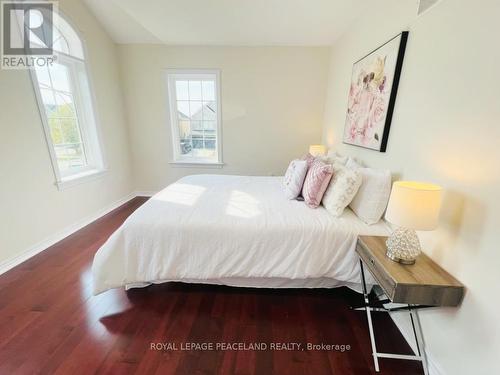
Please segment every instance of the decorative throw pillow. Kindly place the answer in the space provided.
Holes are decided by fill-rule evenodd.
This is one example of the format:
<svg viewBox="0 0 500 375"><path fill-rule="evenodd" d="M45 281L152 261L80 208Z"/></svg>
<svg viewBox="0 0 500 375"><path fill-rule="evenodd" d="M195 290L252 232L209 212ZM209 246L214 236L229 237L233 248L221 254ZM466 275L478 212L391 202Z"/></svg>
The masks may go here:
<svg viewBox="0 0 500 375"><path fill-rule="evenodd" d="M355 196L361 184L362 180L361 174L358 171L349 169L339 163L335 163L333 166L333 176L327 189L322 199L322 203L329 212L335 216L340 216Z"/></svg>
<svg viewBox="0 0 500 375"><path fill-rule="evenodd" d="M329 151L327 155L322 157L322 160L326 162L331 164L336 163L340 164L345 165L349 158L348 156L343 156L334 151Z"/></svg>
<svg viewBox="0 0 500 375"><path fill-rule="evenodd" d="M362 165L357 161L353 158L352 157L348 157L347 161L345 164L346 167L350 169L356 169L363 168L363 165Z"/></svg>
<svg viewBox="0 0 500 375"><path fill-rule="evenodd" d="M288 199L296 199L300 195L307 172L308 168L307 160L296 159L291 161L285 175L284 180L285 194Z"/></svg>
<svg viewBox="0 0 500 375"><path fill-rule="evenodd" d="M310 168L312 164L316 159L314 156L309 153L308 153L302 157L302 161L303 160L307 162L307 166Z"/></svg>
<svg viewBox="0 0 500 375"><path fill-rule="evenodd" d="M332 177L333 168L331 164L327 164L317 158L309 168L303 185L302 194L305 202L309 207L314 208L318 207Z"/></svg>
<svg viewBox="0 0 500 375"><path fill-rule="evenodd" d="M367 224L375 224L380 220L387 206L391 190L391 173L387 170L379 170L368 168L359 168L356 170L362 174L362 183L356 195L350 204L350 207L353 211L361 220Z"/></svg>

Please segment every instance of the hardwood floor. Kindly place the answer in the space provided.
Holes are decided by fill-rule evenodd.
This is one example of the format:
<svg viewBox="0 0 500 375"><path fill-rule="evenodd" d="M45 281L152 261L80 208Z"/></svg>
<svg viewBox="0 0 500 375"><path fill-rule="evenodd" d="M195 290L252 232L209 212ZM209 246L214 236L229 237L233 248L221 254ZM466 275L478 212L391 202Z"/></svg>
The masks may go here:
<svg viewBox="0 0 500 375"><path fill-rule="evenodd" d="M0 374L94 374L305 374L369 374L374 372L365 313L348 309L349 304L359 301L360 296L346 288L327 290L270 290L170 283L125 292L122 288L92 297L90 271L93 255L109 236L146 198L136 198L12 270L0 276ZM410 353L410 349L386 313L374 313L374 323L378 334L380 350ZM181 344L205 342L218 343L266 343L269 350L182 350ZM422 374L421 366L413 361L381 360L381 374ZM330 344L349 345L351 350L270 350L271 343ZM178 350L151 350L151 343L175 343Z"/></svg>

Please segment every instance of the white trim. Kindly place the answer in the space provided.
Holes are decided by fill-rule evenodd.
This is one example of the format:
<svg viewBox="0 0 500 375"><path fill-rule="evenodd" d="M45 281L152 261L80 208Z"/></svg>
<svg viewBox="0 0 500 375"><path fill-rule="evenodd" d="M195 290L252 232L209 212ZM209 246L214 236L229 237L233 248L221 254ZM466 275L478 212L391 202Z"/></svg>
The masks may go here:
<svg viewBox="0 0 500 375"><path fill-rule="evenodd" d="M180 160L178 161L172 161L168 163L172 165L172 166L177 167L189 167L194 168L198 167L205 168L221 168L226 164L222 162L197 161Z"/></svg>
<svg viewBox="0 0 500 375"><path fill-rule="evenodd" d="M98 178L103 176L107 173L107 169L94 169L88 170L77 174L62 178L62 180L55 183L59 190L63 190Z"/></svg>
<svg viewBox="0 0 500 375"><path fill-rule="evenodd" d="M146 194L143 192L134 192L100 210L94 214L86 217L72 224L32 246L27 249L20 254L0 262L0 275L6 272L45 250L60 241L79 230L95 221L138 196L149 196L150 192Z"/></svg>
<svg viewBox="0 0 500 375"><path fill-rule="evenodd" d="M59 170L55 153L51 137L50 136L50 131L47 118L43 104L40 91L37 77L34 69L29 69L33 90L37 104L37 106L42 124L42 128L48 149L53 170L56 182L61 180L61 176Z"/></svg>

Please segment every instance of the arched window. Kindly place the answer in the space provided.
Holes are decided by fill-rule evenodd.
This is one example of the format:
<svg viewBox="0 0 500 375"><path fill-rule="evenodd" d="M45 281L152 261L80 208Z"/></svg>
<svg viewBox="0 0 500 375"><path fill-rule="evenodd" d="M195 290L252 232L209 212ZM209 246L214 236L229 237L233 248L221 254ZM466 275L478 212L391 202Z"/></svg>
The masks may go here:
<svg viewBox="0 0 500 375"><path fill-rule="evenodd" d="M32 71L35 90L58 186L61 187L73 182L82 177L86 177L104 171L104 163L97 128L96 119L86 66L83 43L77 32L73 28L63 17L55 12L53 28L53 46L55 61L47 66L36 66Z"/></svg>

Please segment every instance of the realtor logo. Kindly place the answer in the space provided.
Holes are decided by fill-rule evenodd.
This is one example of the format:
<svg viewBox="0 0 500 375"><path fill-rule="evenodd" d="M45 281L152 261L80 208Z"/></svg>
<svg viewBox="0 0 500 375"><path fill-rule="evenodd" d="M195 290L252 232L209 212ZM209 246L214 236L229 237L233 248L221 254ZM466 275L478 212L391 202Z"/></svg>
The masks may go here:
<svg viewBox="0 0 500 375"><path fill-rule="evenodd" d="M1 42L2 68L9 69L24 69L35 66L41 66L50 65L54 62L53 49L53 27L55 3L46 1L1 1L1 7L2 33Z"/></svg>

